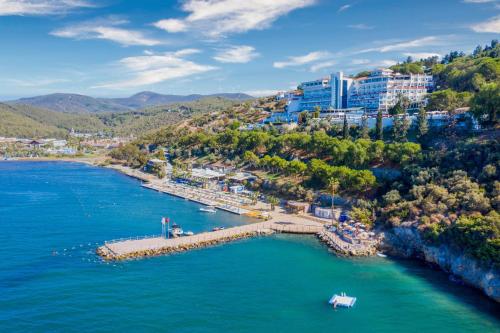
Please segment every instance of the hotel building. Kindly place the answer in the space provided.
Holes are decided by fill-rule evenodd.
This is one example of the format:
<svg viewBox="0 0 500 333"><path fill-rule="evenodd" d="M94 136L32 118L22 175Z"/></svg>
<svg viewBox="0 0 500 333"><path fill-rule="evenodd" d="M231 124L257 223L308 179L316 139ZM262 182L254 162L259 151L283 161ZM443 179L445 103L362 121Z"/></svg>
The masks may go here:
<svg viewBox="0 0 500 333"><path fill-rule="evenodd" d="M301 111L314 111L315 107L320 107L322 111L343 109L350 108L363 108L369 111L386 110L395 105L400 95L408 98L411 102L416 104L425 101L425 96L433 87L433 80L432 76L424 74L405 74L395 73L389 69L378 69L371 72L368 77L354 78L345 77L342 72L335 73L326 78L300 83L299 88L303 92L301 97L294 95L294 100L296 107L288 109L288 112Z"/></svg>

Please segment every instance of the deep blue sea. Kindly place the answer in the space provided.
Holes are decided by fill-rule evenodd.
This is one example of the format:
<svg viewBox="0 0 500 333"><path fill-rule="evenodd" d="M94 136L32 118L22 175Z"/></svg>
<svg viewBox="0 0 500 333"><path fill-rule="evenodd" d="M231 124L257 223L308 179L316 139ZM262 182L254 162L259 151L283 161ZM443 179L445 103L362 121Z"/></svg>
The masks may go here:
<svg viewBox="0 0 500 333"><path fill-rule="evenodd" d="M101 262L95 254L95 248L106 240L130 236L160 234L160 216L168 216L187 230L197 232L219 226L241 225L250 221L228 213L206 214L199 212L199 205L140 187L140 182L111 170L75 163L51 162L0 162L0 332L345 332L478 332L483 333L500 332L500 307L473 289L452 284L444 273L430 269L417 262L377 258L349 259L336 257L313 237L282 235L243 240L228 244L167 256L115 263ZM359 298L353 309L332 309L326 302L332 294L343 291Z"/></svg>

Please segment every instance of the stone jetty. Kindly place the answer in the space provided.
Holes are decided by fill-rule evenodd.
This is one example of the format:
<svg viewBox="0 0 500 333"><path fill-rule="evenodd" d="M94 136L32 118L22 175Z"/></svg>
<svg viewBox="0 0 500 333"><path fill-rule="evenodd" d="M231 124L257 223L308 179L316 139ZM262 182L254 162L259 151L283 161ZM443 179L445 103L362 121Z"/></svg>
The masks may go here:
<svg viewBox="0 0 500 333"><path fill-rule="evenodd" d="M271 222L267 222L253 223L248 225L233 227L227 229L201 233L194 235L167 239L162 237L155 237L139 239L130 239L106 242L105 244L97 249L97 253L106 260L122 260L166 254L185 251L192 249L201 248L240 239L263 235L271 234L276 232L283 233L306 234L318 234L323 228L322 224L313 222L303 223L279 222Z"/></svg>
<svg viewBox="0 0 500 333"><path fill-rule="evenodd" d="M324 242L332 249L337 253L348 256L368 256L375 255L377 250L378 242L373 240L370 240L358 243L351 243L344 240L337 234L333 232L323 229L317 233L319 239Z"/></svg>

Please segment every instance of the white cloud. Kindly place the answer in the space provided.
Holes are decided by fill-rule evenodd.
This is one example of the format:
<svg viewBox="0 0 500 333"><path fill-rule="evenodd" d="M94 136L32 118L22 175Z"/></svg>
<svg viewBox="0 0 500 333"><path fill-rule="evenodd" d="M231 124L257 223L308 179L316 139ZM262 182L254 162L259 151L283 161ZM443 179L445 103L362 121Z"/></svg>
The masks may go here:
<svg viewBox="0 0 500 333"><path fill-rule="evenodd" d="M338 12L342 12L352 7L353 6L349 4L345 4L347 5L344 5L340 7L339 6Z"/></svg>
<svg viewBox="0 0 500 333"><path fill-rule="evenodd" d="M173 33L186 31L188 27L186 23L184 21L176 19L165 19L155 22L153 25L158 28Z"/></svg>
<svg viewBox="0 0 500 333"><path fill-rule="evenodd" d="M62 14L78 8L83 8L94 7L95 5L87 1L81 0L0 0L0 16L23 15L49 15Z"/></svg>
<svg viewBox="0 0 500 333"><path fill-rule="evenodd" d="M226 49L220 51L213 57L216 61L224 63L246 63L259 56L259 53L256 52L254 47L245 45L239 46L232 46Z"/></svg>
<svg viewBox="0 0 500 333"><path fill-rule="evenodd" d="M196 74L200 74L217 69L217 67L200 64L184 58L186 56L201 52L196 49L185 49L174 52L169 52L157 54L144 55L124 58L119 61L120 66L131 75L131 78L123 81L107 83L92 87L95 88L123 89L126 88L137 87L157 83L169 80L182 78Z"/></svg>
<svg viewBox="0 0 500 333"><path fill-rule="evenodd" d="M496 2L498 0L463 0L464 3L471 3L475 4L486 3Z"/></svg>
<svg viewBox="0 0 500 333"><path fill-rule="evenodd" d="M500 16L496 16L484 22L478 23L471 26L471 29L476 32L481 33L500 33Z"/></svg>
<svg viewBox="0 0 500 333"><path fill-rule="evenodd" d="M397 61L393 60L382 60L375 62L373 65L377 67L380 66L384 67L389 67L394 65L397 64Z"/></svg>
<svg viewBox="0 0 500 333"><path fill-rule="evenodd" d="M352 65L362 65L370 63L370 60L366 59L353 59L351 62Z"/></svg>
<svg viewBox="0 0 500 333"><path fill-rule="evenodd" d="M126 29L118 26L125 25L128 21L113 18L109 18L105 20L96 20L65 27L51 32L51 34L58 37L80 39L103 39L112 41L126 46L135 45L156 46L163 43L158 40L146 37L144 33L140 31Z"/></svg>
<svg viewBox="0 0 500 333"><path fill-rule="evenodd" d="M322 60L332 55L328 52L324 51L315 51L302 56L294 56L288 57L288 61L274 62L272 67L278 68L282 68L294 66L298 66L311 63L320 60Z"/></svg>
<svg viewBox="0 0 500 333"><path fill-rule="evenodd" d="M360 24L356 24L348 25L349 28L360 30L370 30L374 29L374 27L362 23Z"/></svg>
<svg viewBox="0 0 500 333"><path fill-rule="evenodd" d="M190 14L182 19L166 19L155 22L154 26L169 32L178 32L190 30L196 30L204 34L213 38L217 38L232 33L239 33L251 30L261 30L267 28L276 20L281 16L285 15L294 10L312 5L317 0L244 0L186 0L182 6L182 10Z"/></svg>
<svg viewBox="0 0 500 333"><path fill-rule="evenodd" d="M52 78L31 78L29 79L7 79L1 80L20 87L37 87L37 88L41 87L50 86L59 83L71 82L70 81L69 79L56 78L50 79Z"/></svg>
<svg viewBox="0 0 500 333"><path fill-rule="evenodd" d="M322 69L329 68L330 68L338 63L334 60L329 60L331 61L320 62L322 63L317 63L311 66L310 69L311 72L316 72Z"/></svg>
<svg viewBox="0 0 500 333"><path fill-rule="evenodd" d="M422 38L386 45L380 47L365 49L357 52L357 53L378 52L383 52L381 53L396 51L406 50L406 49L423 47L424 46L437 45L442 43L441 39L436 36L428 36Z"/></svg>
<svg viewBox="0 0 500 333"><path fill-rule="evenodd" d="M417 60L424 59L436 56L439 57L441 57L441 55L437 53L427 52L419 52L411 53L413 52L404 53L405 56L413 57L412 58Z"/></svg>
<svg viewBox="0 0 500 333"><path fill-rule="evenodd" d="M244 91L244 93L250 95L254 97L264 97L276 95L279 91L280 90L275 90L269 89L271 90L256 90Z"/></svg>

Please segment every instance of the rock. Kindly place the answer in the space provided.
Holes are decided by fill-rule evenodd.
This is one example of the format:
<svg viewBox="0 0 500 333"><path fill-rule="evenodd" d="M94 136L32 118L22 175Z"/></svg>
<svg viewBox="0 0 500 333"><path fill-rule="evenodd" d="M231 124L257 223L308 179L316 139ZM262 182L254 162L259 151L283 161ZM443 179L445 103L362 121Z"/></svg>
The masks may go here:
<svg viewBox="0 0 500 333"><path fill-rule="evenodd" d="M416 258L436 266L446 272L457 276L465 283L481 290L488 296L497 302L500 302L500 271L492 267L484 267L476 260L462 253L453 250L447 246L443 245L439 246L432 246L425 243L422 239L417 229L408 224L404 224L399 227L393 228L393 231L384 233L384 239L381 248L388 253L392 255L408 258Z"/></svg>

